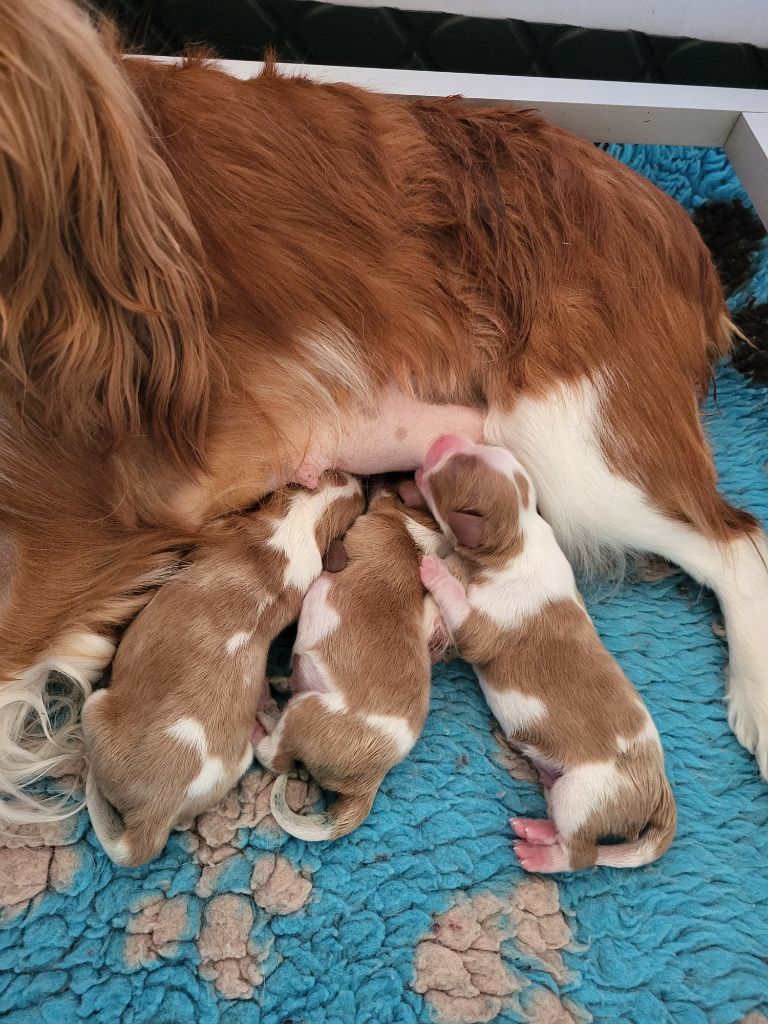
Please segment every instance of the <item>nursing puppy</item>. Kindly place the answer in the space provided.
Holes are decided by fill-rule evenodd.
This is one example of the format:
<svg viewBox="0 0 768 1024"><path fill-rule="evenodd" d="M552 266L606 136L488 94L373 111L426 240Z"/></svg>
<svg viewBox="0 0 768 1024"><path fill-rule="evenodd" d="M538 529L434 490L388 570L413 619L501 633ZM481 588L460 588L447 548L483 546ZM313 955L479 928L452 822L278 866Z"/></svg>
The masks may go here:
<svg viewBox="0 0 768 1024"><path fill-rule="evenodd" d="M362 489L355 478L328 472L315 492L290 489L277 493L263 509L221 524L221 532L199 550L194 562L161 589L126 632L115 659L109 688L94 692L83 708L83 723L89 767L86 796L93 827L106 852L118 865L133 866L149 861L161 851L173 826L215 804L237 781L252 762L251 734L258 706L266 688L265 671L268 648L275 636L298 616L303 595L322 570L322 555L363 509Z"/></svg>
<svg viewBox="0 0 768 1024"><path fill-rule="evenodd" d="M302 609L292 663L292 697L277 724L261 715L262 724L268 733L254 748L259 761L279 776L272 789L272 811L276 821L290 834L308 841L334 839L353 831L368 816L378 788L388 771L408 754L421 732L428 710L430 686L430 651L439 656L443 631L433 600L425 596L418 572L424 553L449 551L447 543L432 519L419 510L411 510L386 489L373 496L368 512L356 521L343 540L349 562L341 573L322 575L309 590ZM287 806L285 798L287 774L300 761L323 788L340 794L326 814L298 815Z"/></svg>
<svg viewBox="0 0 768 1024"><path fill-rule="evenodd" d="M434 554L423 559L422 580L434 597L461 656L474 664L485 697L508 738L533 760L543 781L552 820L513 819L516 855L524 869L542 872L579 870L596 864L630 868L651 862L663 854L674 836L677 817L657 731L638 693L600 641L577 590L570 565L559 548L551 528L538 514L534 489L527 472L507 450L476 445L458 437L446 436L434 443L416 480L431 510L465 562L469 580L466 589ZM600 838L623 837L621 845L600 845Z"/></svg>

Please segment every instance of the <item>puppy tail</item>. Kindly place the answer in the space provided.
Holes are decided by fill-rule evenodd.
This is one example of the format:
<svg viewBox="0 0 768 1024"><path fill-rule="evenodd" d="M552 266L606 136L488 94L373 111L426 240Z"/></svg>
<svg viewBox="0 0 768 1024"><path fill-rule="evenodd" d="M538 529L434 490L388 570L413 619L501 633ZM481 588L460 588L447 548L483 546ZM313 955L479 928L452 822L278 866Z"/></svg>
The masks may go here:
<svg viewBox="0 0 768 1024"><path fill-rule="evenodd" d="M342 795L325 813L304 815L294 812L288 805L286 799L286 791L288 775L279 775L273 785L271 795L271 812L277 823L289 834L304 841L313 842L325 841L338 838L349 833L359 826L369 814L377 790L358 795Z"/></svg>
<svg viewBox="0 0 768 1024"><path fill-rule="evenodd" d="M597 865L625 868L638 867L653 862L664 854L670 845L675 835L677 822L676 808L671 789L665 778L659 801L650 818L647 826L640 838L634 841L611 846L598 846Z"/></svg>

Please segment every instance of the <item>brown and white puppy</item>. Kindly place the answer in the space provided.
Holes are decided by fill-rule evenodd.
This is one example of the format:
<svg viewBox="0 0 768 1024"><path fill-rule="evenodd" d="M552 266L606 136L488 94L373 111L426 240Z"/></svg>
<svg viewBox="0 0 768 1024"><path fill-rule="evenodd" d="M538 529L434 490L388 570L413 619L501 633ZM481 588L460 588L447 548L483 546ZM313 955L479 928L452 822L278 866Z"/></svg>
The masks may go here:
<svg viewBox="0 0 768 1024"><path fill-rule="evenodd" d="M465 561L469 579L466 589L435 555L426 557L422 565L422 580L434 597L460 654L474 665L486 699L508 738L533 760L544 783L552 820L513 819L518 860L526 870L545 872L579 870L596 864L630 868L651 862L665 852L675 833L676 812L657 731L638 693L600 641L576 588L573 573L550 528L538 513L533 485L522 465L505 449L476 445L459 437L445 436L432 446L416 480L431 510ZM623 837L621 845L600 844L601 837Z"/></svg>
<svg viewBox="0 0 768 1024"><path fill-rule="evenodd" d="M426 552L448 552L448 544L431 517L407 507L386 489L373 496L368 512L354 523L344 540L348 563L340 574L323 574L310 589L302 608L293 655L292 684L293 695L277 724L261 717L268 734L254 748L259 761L279 776L272 789L272 812L277 822L290 834L308 841L335 839L357 828L368 815L378 789L387 772L410 752L422 729L428 710L430 687L430 647L443 632L434 601L425 595L419 576L420 560ZM300 761L323 788L340 794L327 813L303 816L291 811L285 800L287 773Z"/></svg>
<svg viewBox="0 0 768 1024"><path fill-rule="evenodd" d="M328 472L314 492L290 489L278 493L260 510L222 524L221 534L200 549L193 563L162 588L128 629L117 651L109 688L94 692L83 708L83 722L89 766L85 796L95 832L109 856L120 865L134 866L150 860L162 850L173 826L215 804L237 781L252 762L251 736L258 705L265 692L265 670L268 648L275 636L298 616L303 595L322 570L322 555L363 509L362 488L355 478Z"/></svg>

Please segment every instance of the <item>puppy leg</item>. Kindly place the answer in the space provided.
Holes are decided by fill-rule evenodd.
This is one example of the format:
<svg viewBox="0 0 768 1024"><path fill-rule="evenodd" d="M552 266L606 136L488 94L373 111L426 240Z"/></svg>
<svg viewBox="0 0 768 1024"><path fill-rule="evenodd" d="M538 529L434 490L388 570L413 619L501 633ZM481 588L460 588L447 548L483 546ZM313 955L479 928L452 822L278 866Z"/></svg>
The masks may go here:
<svg viewBox="0 0 768 1024"><path fill-rule="evenodd" d="M420 573L422 583L432 595L449 630L454 637L456 632L469 615L471 610L463 584L452 575L443 561L436 555L427 555L422 559Z"/></svg>
<svg viewBox="0 0 768 1024"><path fill-rule="evenodd" d="M287 709L276 723L273 717L259 713L258 717L261 734L256 726L252 735L255 757L266 768L276 774L281 774L289 771L293 763L293 758L287 753L285 739L286 727L290 709Z"/></svg>
<svg viewBox="0 0 768 1024"><path fill-rule="evenodd" d="M521 398L510 413L491 412L486 421L486 435L492 443L508 445L525 464L535 482L540 509L573 561L598 565L605 553L621 556L628 550L655 552L677 564L699 582L712 588L721 603L729 640L728 720L739 742L756 755L761 774L768 776L768 539L751 516L730 506L718 493L712 458L701 428L689 381L681 377L674 402L669 400L669 391L644 391L642 420L627 404L627 394L615 392L606 380L559 385L545 398Z"/></svg>

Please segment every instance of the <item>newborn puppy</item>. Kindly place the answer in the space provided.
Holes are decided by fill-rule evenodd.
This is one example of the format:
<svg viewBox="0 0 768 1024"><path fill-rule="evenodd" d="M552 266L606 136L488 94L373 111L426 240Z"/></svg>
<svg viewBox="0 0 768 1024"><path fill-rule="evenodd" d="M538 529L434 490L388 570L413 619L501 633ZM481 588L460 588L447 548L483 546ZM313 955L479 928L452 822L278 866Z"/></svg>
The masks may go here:
<svg viewBox="0 0 768 1024"><path fill-rule="evenodd" d="M425 596L418 574L423 553L448 551L447 542L432 519L421 511L408 509L395 495L384 489L372 497L368 512L354 523L344 540L348 563L339 574L323 574L309 590L302 609L293 655L291 684L294 694L277 723L261 715L262 724L269 733L255 747L256 757L279 776L272 789L272 812L277 822L290 834L308 841L333 839L353 831L368 815L379 787L387 772L407 755L418 738L427 715L430 686L430 643L435 657L441 653L441 637L448 643L433 600ZM286 775L298 760L322 787L340 795L326 814L298 815L285 804Z"/></svg>
<svg viewBox="0 0 768 1024"><path fill-rule="evenodd" d="M434 596L459 653L474 665L488 703L509 739L535 762L545 787L552 821L511 820L518 837L514 850L524 869L542 872L577 870L597 864L626 868L649 863L665 852L675 833L676 813L656 729L639 695L600 641L575 586L574 575L548 524L538 515L533 484L524 469L507 450L476 445L459 437L445 436L433 444L416 479L431 510L465 562L469 580L466 589L435 555L423 559L421 579ZM600 844L601 837L623 837L621 845Z"/></svg>
<svg viewBox="0 0 768 1024"><path fill-rule="evenodd" d="M89 768L85 795L94 829L107 854L119 865L134 866L152 859L163 849L172 827L214 805L237 781L252 762L251 736L257 709L266 689L265 670L268 648L275 636L298 616L304 593L322 571L322 555L363 509L362 489L356 478L330 472L320 479L317 491L291 490L280 491L258 511L221 522L190 564L161 589L126 631L115 658L109 688L94 692L85 703L82 716Z"/></svg>

